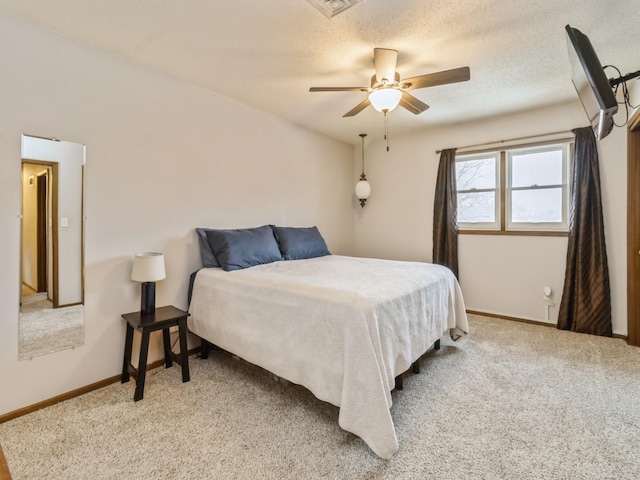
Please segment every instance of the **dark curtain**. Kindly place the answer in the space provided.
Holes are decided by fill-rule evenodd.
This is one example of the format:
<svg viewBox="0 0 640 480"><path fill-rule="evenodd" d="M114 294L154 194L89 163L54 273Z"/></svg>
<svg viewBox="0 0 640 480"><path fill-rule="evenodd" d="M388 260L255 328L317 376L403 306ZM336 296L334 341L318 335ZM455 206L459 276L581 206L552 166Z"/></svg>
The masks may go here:
<svg viewBox="0 0 640 480"><path fill-rule="evenodd" d="M612 337L610 288L605 241L597 145L593 130L589 127L574 129L575 141L571 195L567 260L564 287L558 318L558 328L571 331Z"/></svg>
<svg viewBox="0 0 640 480"><path fill-rule="evenodd" d="M458 274L457 203L455 159L456 148L442 150L440 158L436 184L434 204L433 247L433 263L444 265L451 269L457 278Z"/></svg>

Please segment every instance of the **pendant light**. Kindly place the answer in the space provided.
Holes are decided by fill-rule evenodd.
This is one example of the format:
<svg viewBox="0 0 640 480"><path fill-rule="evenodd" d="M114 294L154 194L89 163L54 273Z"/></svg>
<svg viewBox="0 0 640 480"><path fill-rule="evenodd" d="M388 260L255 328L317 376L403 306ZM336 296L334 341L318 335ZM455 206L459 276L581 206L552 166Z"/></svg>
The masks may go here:
<svg viewBox="0 0 640 480"><path fill-rule="evenodd" d="M362 138L362 145L361 149L362 155L362 173L360 179L357 183L355 187L355 193L359 200L361 207L364 207L365 203L371 192L371 187L369 183L366 178L364 170L364 138L368 135L363 133L358 135Z"/></svg>

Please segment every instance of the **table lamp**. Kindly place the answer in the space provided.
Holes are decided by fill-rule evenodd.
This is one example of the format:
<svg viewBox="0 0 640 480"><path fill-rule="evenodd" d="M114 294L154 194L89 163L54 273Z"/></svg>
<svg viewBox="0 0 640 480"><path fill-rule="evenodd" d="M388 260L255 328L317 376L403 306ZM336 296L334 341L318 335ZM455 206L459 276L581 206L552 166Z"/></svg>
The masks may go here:
<svg viewBox="0 0 640 480"><path fill-rule="evenodd" d="M164 257L163 253L149 252L135 254L131 278L133 281L142 282L141 289L141 315L149 315L155 313L155 282L166 278L164 261Z"/></svg>

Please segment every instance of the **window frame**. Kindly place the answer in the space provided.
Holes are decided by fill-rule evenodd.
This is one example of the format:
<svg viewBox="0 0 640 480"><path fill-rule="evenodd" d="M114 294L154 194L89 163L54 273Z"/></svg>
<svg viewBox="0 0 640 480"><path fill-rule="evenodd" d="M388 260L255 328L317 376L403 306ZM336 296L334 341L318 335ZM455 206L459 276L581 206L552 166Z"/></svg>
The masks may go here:
<svg viewBox="0 0 640 480"><path fill-rule="evenodd" d="M571 173L571 165L573 154L573 138L536 143L513 145L496 149L489 149L461 153L456 155L456 162L482 158L493 155L497 156L499 161L496 165L496 171L499 181L496 185L497 195L496 208L499 212L496 222L480 222L476 223L466 222L458 222L458 234L505 235L548 236L568 236L569 224L569 212ZM563 185L544 185L537 189L555 188L562 187L562 222L511 222L511 192L515 190L533 189L530 187L523 187L511 188L511 163L510 158L514 152L521 154L530 152L553 150L559 148L563 150L562 164ZM456 189L456 193L467 193L467 190L460 190Z"/></svg>

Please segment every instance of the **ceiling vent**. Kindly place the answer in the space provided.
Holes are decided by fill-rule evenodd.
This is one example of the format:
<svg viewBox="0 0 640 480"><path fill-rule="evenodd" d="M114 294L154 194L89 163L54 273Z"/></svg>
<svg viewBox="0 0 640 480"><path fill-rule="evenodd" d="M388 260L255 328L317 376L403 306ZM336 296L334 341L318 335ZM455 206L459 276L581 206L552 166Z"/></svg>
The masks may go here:
<svg viewBox="0 0 640 480"><path fill-rule="evenodd" d="M367 0L306 0L325 16L329 19L355 5L362 3Z"/></svg>

